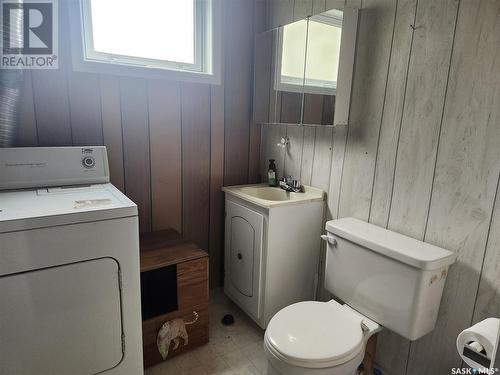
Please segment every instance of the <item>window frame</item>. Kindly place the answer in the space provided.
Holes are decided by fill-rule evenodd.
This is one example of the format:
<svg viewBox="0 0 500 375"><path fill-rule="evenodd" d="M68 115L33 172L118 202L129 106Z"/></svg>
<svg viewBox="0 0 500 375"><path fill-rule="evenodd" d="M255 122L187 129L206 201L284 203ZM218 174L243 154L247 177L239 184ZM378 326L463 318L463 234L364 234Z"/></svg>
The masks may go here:
<svg viewBox="0 0 500 375"><path fill-rule="evenodd" d="M69 11L70 22L72 63L74 71L79 71L103 74L121 75L147 78L183 81L200 83L221 84L221 27L222 17L221 0L195 0L195 64L120 55L96 51L93 47L90 0L79 0L71 3Z"/></svg>

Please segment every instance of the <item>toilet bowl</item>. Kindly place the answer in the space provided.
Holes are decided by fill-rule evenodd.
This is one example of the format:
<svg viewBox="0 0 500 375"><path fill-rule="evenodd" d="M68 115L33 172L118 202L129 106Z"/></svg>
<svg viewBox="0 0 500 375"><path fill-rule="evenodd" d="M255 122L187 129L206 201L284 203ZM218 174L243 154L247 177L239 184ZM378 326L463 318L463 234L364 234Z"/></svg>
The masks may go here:
<svg viewBox="0 0 500 375"><path fill-rule="evenodd" d="M318 302L312 301L295 303L281 310L271 319L266 331L264 341L264 347L268 363L267 375L354 375L363 359L367 341L373 334L381 330L381 326L346 305L342 305L333 300L328 302Z"/></svg>

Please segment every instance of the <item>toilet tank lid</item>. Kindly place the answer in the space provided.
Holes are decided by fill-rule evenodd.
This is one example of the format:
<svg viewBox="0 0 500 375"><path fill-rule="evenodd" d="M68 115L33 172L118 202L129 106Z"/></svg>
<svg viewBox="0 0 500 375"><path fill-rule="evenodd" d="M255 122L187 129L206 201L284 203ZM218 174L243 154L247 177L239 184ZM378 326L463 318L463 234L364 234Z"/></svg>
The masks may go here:
<svg viewBox="0 0 500 375"><path fill-rule="evenodd" d="M388 257L417 268L424 270L432 270L448 266L456 261L456 254L450 251L377 226L354 218L344 218L326 222L326 230L333 234Z"/></svg>

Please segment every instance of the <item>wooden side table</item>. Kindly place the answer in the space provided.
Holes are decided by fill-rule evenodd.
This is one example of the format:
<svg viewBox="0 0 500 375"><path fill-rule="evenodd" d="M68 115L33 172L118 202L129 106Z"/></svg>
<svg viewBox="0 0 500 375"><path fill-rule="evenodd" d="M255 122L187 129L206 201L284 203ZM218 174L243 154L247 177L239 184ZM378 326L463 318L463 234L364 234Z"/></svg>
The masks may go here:
<svg viewBox="0 0 500 375"><path fill-rule="evenodd" d="M164 360L157 349L157 335L164 322L179 318L187 322L194 320L194 312L198 313L198 319L192 324L185 326L188 337L188 344L180 337L178 348L174 350L174 342L171 343L166 360L174 356L209 342L208 318L209 289L208 276L208 253L192 243L185 241L176 231L168 230L145 234L141 235L140 248L141 292L143 321L142 325L143 333L143 345L144 365L145 369Z"/></svg>

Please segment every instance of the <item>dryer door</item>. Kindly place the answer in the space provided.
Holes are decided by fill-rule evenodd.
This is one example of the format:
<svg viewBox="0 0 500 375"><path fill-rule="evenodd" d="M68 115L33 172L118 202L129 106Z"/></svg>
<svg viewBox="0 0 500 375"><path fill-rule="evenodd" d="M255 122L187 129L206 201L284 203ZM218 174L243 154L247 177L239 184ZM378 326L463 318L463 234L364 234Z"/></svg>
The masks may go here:
<svg viewBox="0 0 500 375"><path fill-rule="evenodd" d="M122 347L122 324L120 295L119 268L117 262L109 257L80 262L0 277L0 294L4 303L0 303L0 374L95 374L112 368L119 364L123 356Z"/></svg>

